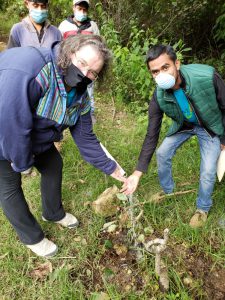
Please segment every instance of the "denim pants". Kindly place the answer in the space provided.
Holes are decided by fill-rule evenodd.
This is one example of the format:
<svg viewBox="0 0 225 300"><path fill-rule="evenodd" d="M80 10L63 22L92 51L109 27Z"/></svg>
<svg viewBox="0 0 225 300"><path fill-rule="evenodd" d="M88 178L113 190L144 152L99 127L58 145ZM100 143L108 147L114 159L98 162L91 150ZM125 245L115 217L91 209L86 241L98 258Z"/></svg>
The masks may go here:
<svg viewBox="0 0 225 300"><path fill-rule="evenodd" d="M6 161L0 161L0 203L4 213L16 231L21 242L25 244L30 245L40 242L44 238L44 234L40 226L31 212L26 201L23 193L20 173L14 171L11 166L10 162ZM34 166L37 168L41 175L41 186L42 208L42 215L48 220L57 221L62 219L65 215L61 200L62 167L62 159L59 153L53 145L52 148L42 154L35 156L35 161Z"/></svg>
<svg viewBox="0 0 225 300"><path fill-rule="evenodd" d="M212 205L212 201L211 197L213 190L216 177L217 162L220 152L220 141L218 136L212 137L206 132L204 128L199 126L195 126L192 131L177 133L169 137L166 137L156 152L158 168L158 172L160 184L165 193L171 193L174 188L174 182L172 176L172 159L175 154L177 149L187 140L194 135L196 135L198 139L200 148L201 159L200 170L200 179L198 195L196 203L197 203L197 208L202 210L208 212Z"/></svg>

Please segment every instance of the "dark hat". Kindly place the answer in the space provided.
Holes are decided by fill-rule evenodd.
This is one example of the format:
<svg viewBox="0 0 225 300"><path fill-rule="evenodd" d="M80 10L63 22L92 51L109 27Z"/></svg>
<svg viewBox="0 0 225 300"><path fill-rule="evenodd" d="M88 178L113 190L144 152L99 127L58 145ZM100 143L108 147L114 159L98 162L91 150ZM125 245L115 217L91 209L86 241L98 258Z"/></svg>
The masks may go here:
<svg viewBox="0 0 225 300"><path fill-rule="evenodd" d="M73 0L73 4L75 5L79 5L80 3L85 2L89 7L89 0Z"/></svg>
<svg viewBox="0 0 225 300"><path fill-rule="evenodd" d="M48 0L27 0L30 2L39 3L48 4Z"/></svg>

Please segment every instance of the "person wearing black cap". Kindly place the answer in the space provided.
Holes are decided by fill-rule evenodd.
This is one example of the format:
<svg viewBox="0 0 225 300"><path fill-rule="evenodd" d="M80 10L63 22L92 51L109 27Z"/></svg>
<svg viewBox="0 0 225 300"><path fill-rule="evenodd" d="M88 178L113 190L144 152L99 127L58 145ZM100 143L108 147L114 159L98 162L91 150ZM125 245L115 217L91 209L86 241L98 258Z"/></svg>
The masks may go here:
<svg viewBox="0 0 225 300"><path fill-rule="evenodd" d="M27 8L30 14L20 22L16 24L14 24L11 30L8 43L7 48L31 46L38 47L47 47L45 48L51 47L52 44L57 41L61 41L62 37L60 31L47 20L48 16L48 0L25 0L24 3Z"/></svg>
<svg viewBox="0 0 225 300"><path fill-rule="evenodd" d="M89 5L90 5L89 0L73 0L73 15L68 17L66 20L62 21L59 27L64 39L71 35L82 34L91 34L100 35L99 29L96 23L88 17ZM94 85L93 83L88 86L88 94L90 98L91 104L91 114L93 123L97 122L96 121L95 115L94 113L95 109L94 90Z"/></svg>
<svg viewBox="0 0 225 300"><path fill-rule="evenodd" d="M91 35L72 36L60 43L53 44L52 48L18 47L1 52L0 59L0 205L4 213L16 231L21 242L39 256L53 256L57 250L57 245L46 238L39 224L32 214L25 199L21 182L21 173L33 166L38 170L41 176L42 219L60 224L68 228L75 228L78 224L76 217L64 210L62 202L62 173L63 163L61 155L54 146L54 142L60 140L63 131L68 127L72 137L82 156L86 161L106 174L120 181L124 182L123 172L117 163L109 158L93 132L90 111L90 102L87 96L87 85L102 77L111 57L111 53L99 36Z"/></svg>
<svg viewBox="0 0 225 300"><path fill-rule="evenodd" d="M62 34L64 39L71 35L82 34L91 34L100 35L99 29L96 23L88 17L89 3L90 5L89 0L74 0L73 3L73 15L68 17L68 18L60 23L59 28Z"/></svg>

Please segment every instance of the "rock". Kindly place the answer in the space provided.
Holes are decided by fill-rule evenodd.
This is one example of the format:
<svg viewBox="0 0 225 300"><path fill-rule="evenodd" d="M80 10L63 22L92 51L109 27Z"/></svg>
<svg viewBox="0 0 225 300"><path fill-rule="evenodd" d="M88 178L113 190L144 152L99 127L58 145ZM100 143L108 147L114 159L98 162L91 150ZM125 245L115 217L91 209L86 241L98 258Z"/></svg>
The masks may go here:
<svg viewBox="0 0 225 300"><path fill-rule="evenodd" d="M97 200L92 203L92 207L95 213L105 217L112 216L116 214L118 210L118 200L117 196L116 196L119 191L118 187L114 185L114 186L107 189L97 198Z"/></svg>

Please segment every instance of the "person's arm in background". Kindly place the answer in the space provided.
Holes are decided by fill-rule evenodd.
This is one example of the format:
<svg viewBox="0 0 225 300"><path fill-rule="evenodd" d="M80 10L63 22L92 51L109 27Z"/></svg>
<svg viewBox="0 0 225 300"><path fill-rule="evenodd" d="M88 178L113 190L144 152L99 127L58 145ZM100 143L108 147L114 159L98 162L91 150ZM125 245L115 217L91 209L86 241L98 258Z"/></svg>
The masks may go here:
<svg viewBox="0 0 225 300"><path fill-rule="evenodd" d="M19 41L17 32L19 25L17 24L15 24L11 29L8 42L7 46L7 50L8 49L16 47L20 47L21 46Z"/></svg>
<svg viewBox="0 0 225 300"><path fill-rule="evenodd" d="M89 112L80 116L75 126L70 127L70 131L73 138L78 148L83 159L92 165L106 174L111 176L116 179L123 182L126 180L123 176L122 170L119 167L114 161L107 157L98 140L96 136L93 131L91 116Z"/></svg>
<svg viewBox="0 0 225 300"><path fill-rule="evenodd" d="M213 81L215 89L217 101L222 114L222 120L224 129L224 133L223 136L220 137L221 144L221 148L222 150L225 149L225 82L217 72L214 73Z"/></svg>
<svg viewBox="0 0 225 300"><path fill-rule="evenodd" d="M132 175L129 176L123 186L121 192L127 195L134 193L138 186L140 179L143 174L147 172L148 167L157 145L159 137L161 126L163 115L163 113L160 108L156 98L156 94L154 94L151 101L150 101L148 113L149 115L149 120L148 124L147 133L141 150L136 168Z"/></svg>
<svg viewBox="0 0 225 300"><path fill-rule="evenodd" d="M65 25L66 21L64 21L66 20L62 21L58 27L58 28L61 33L62 37L64 37L65 29Z"/></svg>
<svg viewBox="0 0 225 300"><path fill-rule="evenodd" d="M93 32L93 34L98 35L100 35L100 32L97 24L95 23L97 22L91 21Z"/></svg>

